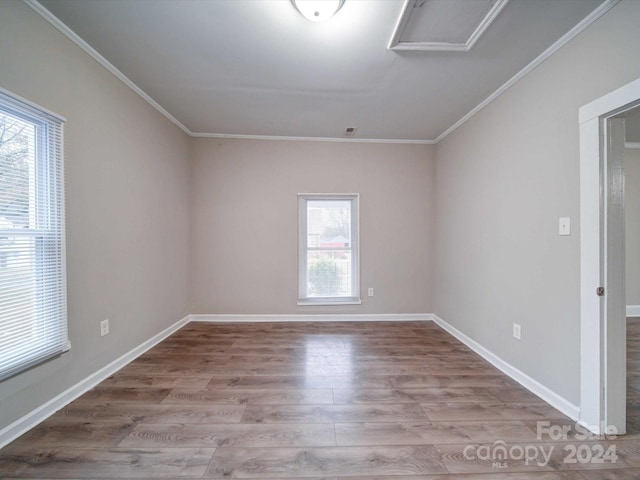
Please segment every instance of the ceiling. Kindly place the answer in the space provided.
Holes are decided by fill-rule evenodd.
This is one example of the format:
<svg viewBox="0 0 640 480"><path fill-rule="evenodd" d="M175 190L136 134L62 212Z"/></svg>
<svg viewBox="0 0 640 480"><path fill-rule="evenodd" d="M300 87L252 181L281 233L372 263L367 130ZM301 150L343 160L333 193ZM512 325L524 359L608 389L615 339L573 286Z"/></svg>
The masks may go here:
<svg viewBox="0 0 640 480"><path fill-rule="evenodd" d="M428 143L437 139L600 6L604 0L509 0L468 51L423 51L387 49L406 2L399 0L347 0L335 16L324 23L309 22L286 0L40 0L40 6L31 0L31 4L49 11L159 105L188 133L218 136L253 136L342 138L347 127L357 127L354 139L385 139ZM414 0L423 7L410 8L412 15L405 36L412 41L420 41L422 26L425 38L465 39L473 28L468 22L496 3L492 0ZM450 18L460 19L466 9L471 12L468 19L454 22ZM467 29L463 32L450 31L458 25ZM432 21L435 10L443 21ZM480 2L483 8L464 8Z"/></svg>

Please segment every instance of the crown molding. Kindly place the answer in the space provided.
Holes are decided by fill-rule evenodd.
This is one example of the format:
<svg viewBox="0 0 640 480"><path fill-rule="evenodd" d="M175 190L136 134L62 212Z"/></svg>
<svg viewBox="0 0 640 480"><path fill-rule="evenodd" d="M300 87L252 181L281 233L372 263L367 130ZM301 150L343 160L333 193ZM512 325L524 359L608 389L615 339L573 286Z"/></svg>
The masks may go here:
<svg viewBox="0 0 640 480"><path fill-rule="evenodd" d="M311 137L252 135L217 133L203 133L193 132L173 116L138 86L59 19L36 0L23 0L23 2L31 8L74 43L141 97L189 136L199 138L214 138L237 139L296 141L341 142L387 144L434 144L434 140L410 139L375 139L341 138Z"/></svg>
<svg viewBox="0 0 640 480"><path fill-rule="evenodd" d="M36 0L22 0L26 4L109 71L189 136L203 138L216 138L293 141L340 142L403 144L436 144L445 138L506 91L512 86L570 41L619 2L621 0L605 0L600 6L519 72L464 116L433 140L411 139L372 139L281 136L250 135L215 133L199 133L191 131L147 94L47 9ZM411 1L407 0L405 8Z"/></svg>
<svg viewBox="0 0 640 480"><path fill-rule="evenodd" d="M93 58L100 64L146 101L168 119L188 135L192 135L191 131L154 100L132 81L92 47L54 15L36 0L23 0L24 3L30 7L63 34Z"/></svg>
<svg viewBox="0 0 640 480"><path fill-rule="evenodd" d="M324 137L281 136L257 135L231 134L207 133L191 133L191 137L204 138L239 139L258 140L272 140L289 141L322 142L349 143L364 143L387 144L425 144L430 145L435 143L435 140L408 139L394 139L356 138Z"/></svg>
<svg viewBox="0 0 640 480"><path fill-rule="evenodd" d="M435 139L433 143L438 143L449 135L480 111L504 93L515 84L529 73L559 50L604 14L617 4L621 0L606 0L596 9L535 59L479 104Z"/></svg>

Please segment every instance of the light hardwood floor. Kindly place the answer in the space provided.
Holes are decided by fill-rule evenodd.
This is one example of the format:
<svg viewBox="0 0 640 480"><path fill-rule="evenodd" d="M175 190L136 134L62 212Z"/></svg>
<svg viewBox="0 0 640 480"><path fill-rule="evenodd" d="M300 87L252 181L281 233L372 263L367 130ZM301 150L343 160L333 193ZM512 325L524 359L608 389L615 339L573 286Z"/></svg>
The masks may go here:
<svg viewBox="0 0 640 480"><path fill-rule="evenodd" d="M342 480L449 480L580 480L640 478L640 435L632 434L617 439L577 441L575 425L568 418L508 378L434 324L428 322L306 323L222 324L191 323L4 449L0 450L0 478L120 479L125 478L224 478ZM640 358L640 328L632 329L629 336L630 394L637 395L640 388L634 377ZM629 396L630 426L640 425L640 402ZM554 438L548 433L538 434L539 425L570 430L566 438ZM615 464L600 453L617 453ZM588 458L602 459L604 463L586 462ZM497 455L506 450L506 458Z"/></svg>

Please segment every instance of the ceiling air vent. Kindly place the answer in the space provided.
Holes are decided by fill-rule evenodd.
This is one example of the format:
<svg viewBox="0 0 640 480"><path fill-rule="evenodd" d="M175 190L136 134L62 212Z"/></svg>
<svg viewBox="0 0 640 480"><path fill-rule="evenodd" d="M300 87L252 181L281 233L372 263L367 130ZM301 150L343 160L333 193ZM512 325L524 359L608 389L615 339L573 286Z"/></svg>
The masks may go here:
<svg viewBox="0 0 640 480"><path fill-rule="evenodd" d="M347 137L352 137L354 136L357 129L356 127L348 127L345 129L344 136Z"/></svg>

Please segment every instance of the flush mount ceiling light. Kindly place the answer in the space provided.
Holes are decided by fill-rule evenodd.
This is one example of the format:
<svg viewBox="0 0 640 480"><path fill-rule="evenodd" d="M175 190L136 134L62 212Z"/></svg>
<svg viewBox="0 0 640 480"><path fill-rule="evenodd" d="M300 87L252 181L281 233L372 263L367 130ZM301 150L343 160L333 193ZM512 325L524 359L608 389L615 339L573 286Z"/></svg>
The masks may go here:
<svg viewBox="0 0 640 480"><path fill-rule="evenodd" d="M326 20L333 16L342 6L345 0L291 0L291 2L298 11L307 19L316 22L321 22Z"/></svg>

